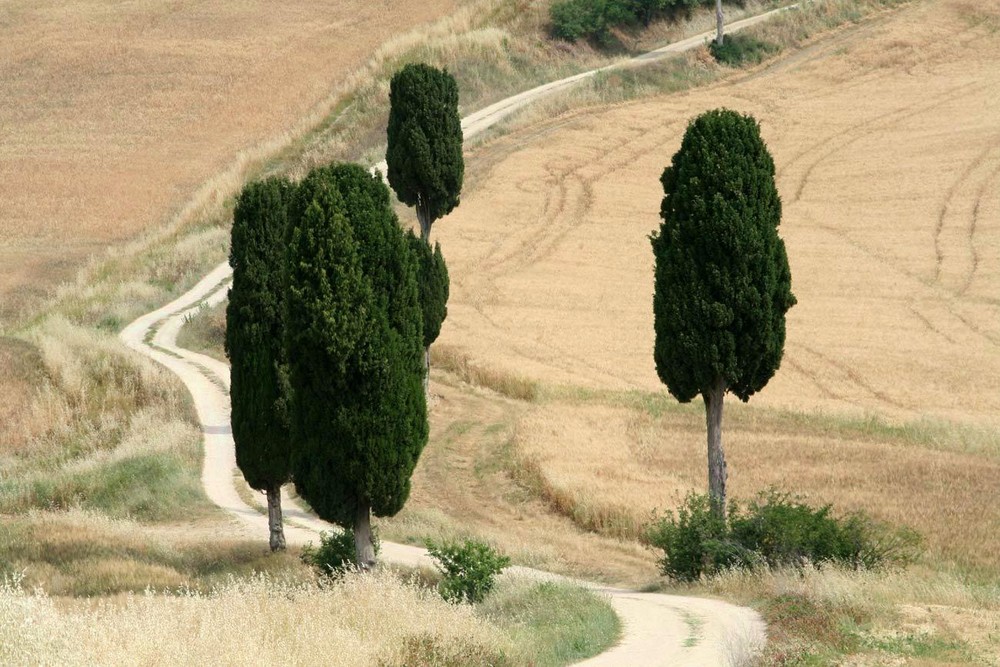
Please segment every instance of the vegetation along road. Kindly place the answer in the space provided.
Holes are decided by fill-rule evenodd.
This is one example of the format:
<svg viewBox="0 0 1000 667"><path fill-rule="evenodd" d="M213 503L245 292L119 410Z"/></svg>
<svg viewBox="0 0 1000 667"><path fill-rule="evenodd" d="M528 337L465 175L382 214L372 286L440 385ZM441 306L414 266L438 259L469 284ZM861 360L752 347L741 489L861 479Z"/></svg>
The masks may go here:
<svg viewBox="0 0 1000 667"><path fill-rule="evenodd" d="M268 518L244 502L234 484L235 455L229 416L229 366L215 359L178 347L175 338L188 317L204 306L216 305L225 299L232 271L227 262L214 269L189 291L168 305L137 319L122 331L121 337L128 346L164 365L181 378L193 396L204 435L205 456L201 480L210 499L262 534ZM624 639L613 648L581 665L711 665L740 664L761 649L766 639L764 623L754 611L714 600L628 591L578 581L573 582L606 593L624 623ZM548 95L571 86L610 68L603 68L568 77L507 98L465 118L462 123L466 139L488 129L512 113ZM320 531L333 528L297 507L293 500L285 499L287 524L285 533L289 543L304 544L315 539ZM422 548L383 542L382 555L387 561L409 566L431 565L431 560ZM705 33L656 50L610 67L636 66L702 45L713 33ZM557 579L557 575L515 566L509 570L513 575L541 579ZM732 23L730 31L758 23L784 8ZM375 168L385 172L384 162Z"/></svg>

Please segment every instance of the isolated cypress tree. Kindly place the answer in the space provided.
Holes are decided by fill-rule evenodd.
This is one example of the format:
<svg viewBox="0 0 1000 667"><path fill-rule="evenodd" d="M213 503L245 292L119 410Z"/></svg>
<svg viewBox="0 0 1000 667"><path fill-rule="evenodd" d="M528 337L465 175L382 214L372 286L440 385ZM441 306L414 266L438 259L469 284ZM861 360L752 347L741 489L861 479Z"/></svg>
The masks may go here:
<svg viewBox="0 0 1000 667"><path fill-rule="evenodd" d="M458 89L454 78L446 71L423 64L409 64L394 74L390 84L390 112L387 130L387 151L386 156L388 180L400 201L415 208L421 230L421 237L429 243L432 224L458 206L464 175L462 147L463 136L458 108Z"/></svg>
<svg viewBox="0 0 1000 667"><path fill-rule="evenodd" d="M340 165L313 171L299 187L290 210L286 341L292 394L291 429L295 452L294 473L296 488L322 518L354 529L358 562L364 566L374 562L369 515L392 516L402 508L409 495L411 475L428 437L426 405L422 388L422 319L412 255L391 206L386 185L357 165Z"/></svg>
<svg viewBox="0 0 1000 667"><path fill-rule="evenodd" d="M439 335L443 322L447 315L447 303L449 295L449 278L446 265L438 242L432 252L428 244L410 231L407 234L407 240L415 261L419 293L423 319L423 337L425 368L424 385L425 395L428 390L429 370L430 365L429 348Z"/></svg>
<svg viewBox="0 0 1000 667"><path fill-rule="evenodd" d="M715 511L724 514L727 471L721 439L723 399L727 390L745 402L765 386L780 365L785 339L785 313L795 304L785 246L777 232L782 208L774 180L774 164L753 117L722 109L707 112L690 122L679 150L663 173L662 226L651 238L655 259L654 321L656 336L654 355L659 378L679 402L688 402L701 393L707 409L709 489Z"/></svg>
<svg viewBox="0 0 1000 667"><path fill-rule="evenodd" d="M290 478L291 460L287 416L287 389L285 380L282 270L284 259L284 240L288 203L294 188L286 179L273 178L262 182L249 183L241 193L235 206L229 262L233 269L233 283L229 293L225 347L231 366L231 420L237 463L247 482L252 488L266 492L269 512L270 546L272 550L285 549L279 488Z"/></svg>

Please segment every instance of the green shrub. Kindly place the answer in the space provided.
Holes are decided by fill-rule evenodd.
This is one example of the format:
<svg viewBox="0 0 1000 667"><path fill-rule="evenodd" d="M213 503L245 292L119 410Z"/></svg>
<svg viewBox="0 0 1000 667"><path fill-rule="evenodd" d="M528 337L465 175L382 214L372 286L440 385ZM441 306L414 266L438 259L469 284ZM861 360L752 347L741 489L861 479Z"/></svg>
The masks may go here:
<svg viewBox="0 0 1000 667"><path fill-rule="evenodd" d="M650 545L665 552L659 563L661 572L672 579L690 581L734 567L752 569L760 565L801 567L808 563L819 565L835 563L859 569L873 569L903 566L911 562L919 552L920 538L914 531L905 528L895 529L875 521L863 513L854 513L842 518L832 517L830 505L813 508L785 493L772 490L761 494L744 508L734 501L730 505L728 520L723 520L713 515L707 495L690 494L675 516L671 511L648 528L646 539Z"/></svg>
<svg viewBox="0 0 1000 667"><path fill-rule="evenodd" d="M647 530L646 540L650 545L663 550L664 554L658 562L662 573L675 580L688 581L696 580L703 574L712 574L736 566L752 567L754 554L742 547L731 539L726 521L712 512L708 495L690 494L675 515L670 511Z"/></svg>
<svg viewBox="0 0 1000 667"><path fill-rule="evenodd" d="M310 541L302 550L300 557L303 563L311 566L322 574L336 578L342 575L346 571L357 567L353 529L345 529L340 532L330 532L324 531L320 533L320 545L317 549ZM373 547L376 555L380 552L380 542L376 532L373 527L372 532Z"/></svg>
<svg viewBox="0 0 1000 667"><path fill-rule="evenodd" d="M714 58L720 63L734 67L738 67L748 64L756 64L768 57L780 51L780 46L752 36L740 33L726 35L721 46L712 40L709 49Z"/></svg>
<svg viewBox="0 0 1000 667"><path fill-rule="evenodd" d="M494 586L495 576L510 564L510 559L485 543L474 540L467 540L462 543L436 543L429 540L426 544L429 552L443 576L439 589L443 598L451 602L461 602L476 603L481 602Z"/></svg>
<svg viewBox="0 0 1000 667"><path fill-rule="evenodd" d="M562 0L550 5L550 16L553 36L569 41L593 38L601 39L605 36L609 27L614 23L621 6L618 0Z"/></svg>

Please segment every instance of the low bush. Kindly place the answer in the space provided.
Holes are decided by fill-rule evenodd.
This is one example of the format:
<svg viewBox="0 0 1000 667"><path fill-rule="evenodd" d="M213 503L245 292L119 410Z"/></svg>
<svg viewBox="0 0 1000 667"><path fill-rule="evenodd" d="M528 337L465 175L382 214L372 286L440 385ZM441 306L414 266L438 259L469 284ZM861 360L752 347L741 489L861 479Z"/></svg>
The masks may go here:
<svg viewBox="0 0 1000 667"><path fill-rule="evenodd" d="M836 563L858 569L874 569L903 566L911 562L919 552L920 537L910 529L895 529L879 523L862 513L855 513L839 518L833 516L829 505L818 508L811 507L788 494L772 490L760 495L744 507L733 500L726 520L712 514L708 495L690 494L676 514L669 512L649 527L645 538L652 547L664 551L659 563L662 574L676 580L690 581L731 568L752 569L762 565L801 567L809 563L819 566L828 563Z"/></svg>
<svg viewBox="0 0 1000 667"><path fill-rule="evenodd" d="M320 532L320 547L314 547L311 542L303 547L300 558L306 564L311 566L322 574L336 578L342 576L346 571L355 569L357 565L354 534L352 529L345 529L340 532ZM372 536L374 550L377 556L380 550L380 542L373 527Z"/></svg>
<svg viewBox="0 0 1000 667"><path fill-rule="evenodd" d="M772 55L780 51L780 46L753 36L740 33L726 35L721 46L714 41L710 42L709 49L712 55L719 63L733 67L757 64Z"/></svg>
<svg viewBox="0 0 1000 667"><path fill-rule="evenodd" d="M436 543L430 540L426 543L429 552L443 576L439 591L444 599L453 602L461 602L476 603L481 602L494 586L495 576L510 564L510 559L485 543L474 540L467 540L461 543Z"/></svg>

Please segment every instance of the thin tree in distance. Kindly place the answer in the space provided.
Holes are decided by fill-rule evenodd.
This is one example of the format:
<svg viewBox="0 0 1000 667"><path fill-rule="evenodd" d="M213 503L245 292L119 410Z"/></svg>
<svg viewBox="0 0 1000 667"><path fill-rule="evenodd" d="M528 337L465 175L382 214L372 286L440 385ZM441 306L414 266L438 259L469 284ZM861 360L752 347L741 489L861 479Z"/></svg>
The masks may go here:
<svg viewBox="0 0 1000 667"><path fill-rule="evenodd" d="M287 266L288 276L286 341L292 394L291 431L295 449L294 476L297 490L320 517L354 530L357 564L368 568L375 560L370 516L393 516L404 506L410 492L410 477L428 437L426 406L422 384L422 316L417 289L413 256L390 205L388 188L358 165L339 165L315 170L300 185L290 211Z"/></svg>
<svg viewBox="0 0 1000 667"><path fill-rule="evenodd" d="M722 46L724 42L724 18L722 4L722 0L716 0L716 29L717 27L716 42L717 46Z"/></svg>
<svg viewBox="0 0 1000 667"><path fill-rule="evenodd" d="M654 322L656 337L654 356L658 375L673 396L685 404L701 393L706 407L709 489L713 510L722 517L725 512L727 471L721 436L723 400L728 391L745 401L763 388L778 369L784 350L786 312L795 304L785 246L777 231L781 216L781 204L774 180L774 164L754 119L724 108L701 114L689 124L680 147L662 176L661 228L651 238L655 261Z"/></svg>
<svg viewBox="0 0 1000 667"><path fill-rule="evenodd" d="M282 274L287 206L295 187L285 179L274 178L248 184L239 195L234 212L230 257L234 277L228 300L225 350L231 365L231 421L237 464L250 487L266 492L269 518L269 543L272 551L285 549L280 492L281 486L291 478L291 453L288 430L286 369L284 355L284 312Z"/></svg>

